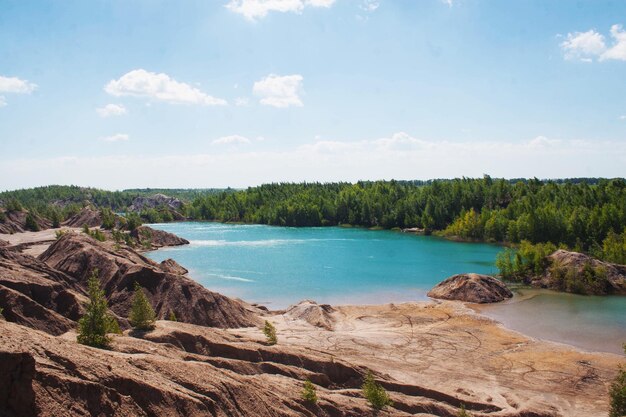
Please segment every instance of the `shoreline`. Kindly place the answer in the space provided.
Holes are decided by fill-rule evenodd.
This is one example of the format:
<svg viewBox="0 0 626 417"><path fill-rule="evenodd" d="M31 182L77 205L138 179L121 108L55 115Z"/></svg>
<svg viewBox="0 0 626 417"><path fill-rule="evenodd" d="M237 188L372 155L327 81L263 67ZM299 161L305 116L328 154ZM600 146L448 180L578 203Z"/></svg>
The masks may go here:
<svg viewBox="0 0 626 417"><path fill-rule="evenodd" d="M555 340L530 334L507 324L500 318L489 314L484 310L497 309L504 305L516 304L526 302L540 295L540 291L532 288L524 288L524 290L531 290L531 294L526 296L518 297L519 293L515 291L516 297L500 303L490 304L476 304L457 301L448 301L462 306L475 314L478 318L491 320L505 330L517 333L524 337L544 342L566 346L581 352L607 354L620 354L613 351L594 350L562 339ZM11 243L10 247L18 248L18 250L35 257L44 252L49 245L56 240L55 232L59 230L70 230L80 233L81 228L61 227L60 228L48 229L36 232L27 232L8 234L0 234L0 240L5 240ZM356 303L350 302L344 302L328 303L337 308L364 308L400 304L438 304L442 300L436 300L425 296L425 299L398 299L394 301L380 302L373 302L364 301ZM271 313L284 311L291 306L304 301L300 300L287 305L283 308L276 308L271 301L261 302L254 302L255 305L262 305ZM144 254L148 252L159 251L168 247L159 247L151 249L138 248L137 251ZM374 293L364 293L359 296L366 299L375 297ZM148 226L161 224L176 223L167 221L167 223L145 224ZM212 221L202 221L200 222L221 223ZM562 293L551 291L557 295ZM193 279L190 273L186 275ZM424 296L428 290L423 290ZM248 300L241 299L248 304ZM329 227L341 227L339 226L325 226ZM232 298L242 299L236 296ZM443 237L435 236L444 239Z"/></svg>
<svg viewBox="0 0 626 417"><path fill-rule="evenodd" d="M141 335L128 331L114 338L113 351L98 351L99 360L115 363L120 354L144 352L141 360L160 364L150 376L160 381L162 365L170 368L171 383L158 383L158 387L174 386L191 371L193 376L185 384L203 392L213 385L199 375L222 375L215 365L228 369L229 378L237 368L237 378L248 378L251 367L260 367L254 378L269 378L280 386L290 378L288 393L298 399L302 381L310 371L319 372L319 378L342 378L332 369L355 370L355 379L347 385L331 385L322 391L322 397L359 402L358 388L365 372L370 369L392 394L396 406L394 415L412 415L420 410L428 410L428 415L455 415L460 404L468 405L475 416L491 415L495 417L550 416L584 417L605 414L608 404L606 387L615 376L624 356L608 353L584 351L574 346L541 340L507 328L498 321L477 312L461 301L430 301L361 305L326 306L311 302L302 303L280 311L267 311L252 305L225 313L213 310L216 314L236 318L245 312L246 323L221 329L217 321L158 321L155 330ZM55 336L2 320L0 324L0 336L6 349L18 353L40 343L62 349L57 355L66 355L90 368L91 349L76 344L74 326ZM134 258L134 251L128 250L113 254L111 242L103 243L81 237L75 240L116 257L122 262L136 263L146 268L160 268L152 260ZM278 344L269 347L260 328L266 319L277 328ZM123 368L102 368L103 375L128 375L128 371L134 372L135 361L123 363ZM189 363L189 350L201 356ZM57 252L56 262L63 262L65 252ZM215 294L229 304L237 301ZM146 371L144 366L139 366L142 380ZM46 373L49 368L37 367L37 372ZM29 234L30 243L37 241L35 236ZM268 390L265 386L258 389L262 394ZM48 361L45 351L40 361ZM221 395L219 404L226 400Z"/></svg>

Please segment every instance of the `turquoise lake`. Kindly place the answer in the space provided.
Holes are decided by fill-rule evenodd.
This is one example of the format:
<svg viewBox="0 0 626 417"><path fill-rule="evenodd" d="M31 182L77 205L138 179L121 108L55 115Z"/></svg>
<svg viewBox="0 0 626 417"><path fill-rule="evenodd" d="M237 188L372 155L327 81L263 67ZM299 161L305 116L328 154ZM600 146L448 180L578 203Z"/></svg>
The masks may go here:
<svg viewBox="0 0 626 417"><path fill-rule="evenodd" d="M190 245L162 249L146 254L156 262L171 258L190 270L189 275L208 289L251 302L265 305L271 309L281 309L304 299L333 304L376 304L394 302L428 300L426 293L436 284L453 274L467 272L492 274L496 272L495 256L502 249L496 245L453 242L439 238L388 231L374 231L357 228L294 228L197 222L151 224L155 228L171 232L190 241ZM573 344L584 348L620 353L621 341L626 341L626 297L586 297L544 292L528 297L527 293L515 297L513 302L490 306L482 311L510 327L532 336Z"/></svg>

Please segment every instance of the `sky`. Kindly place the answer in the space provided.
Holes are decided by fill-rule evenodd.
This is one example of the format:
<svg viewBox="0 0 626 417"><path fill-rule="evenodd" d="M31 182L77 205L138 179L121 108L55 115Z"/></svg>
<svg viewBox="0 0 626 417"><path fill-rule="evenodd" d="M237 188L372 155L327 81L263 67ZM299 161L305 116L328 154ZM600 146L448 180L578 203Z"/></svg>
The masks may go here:
<svg viewBox="0 0 626 417"><path fill-rule="evenodd" d="M270 182L295 181L347 181L388 179L419 179L492 176L509 178L622 177L626 174L626 33L626 1L465 0L57 0L0 0L0 190L55 184L71 184L112 189L156 187L174 188L245 187Z"/></svg>

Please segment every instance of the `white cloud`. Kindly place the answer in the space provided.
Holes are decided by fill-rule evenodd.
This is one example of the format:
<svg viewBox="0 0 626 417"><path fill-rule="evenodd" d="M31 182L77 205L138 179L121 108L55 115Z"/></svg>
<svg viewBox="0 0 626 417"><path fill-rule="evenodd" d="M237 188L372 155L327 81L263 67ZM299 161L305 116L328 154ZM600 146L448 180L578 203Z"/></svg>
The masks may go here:
<svg viewBox="0 0 626 417"><path fill-rule="evenodd" d="M235 99L235 105L240 107L244 107L249 105L249 98L245 97L239 97Z"/></svg>
<svg viewBox="0 0 626 417"><path fill-rule="evenodd" d="M125 74L117 80L111 80L105 87L105 91L109 94L117 97L122 96L132 96L149 98L170 103L197 104L211 106L228 104L225 100L213 97L188 84L176 81L168 76L167 74L150 72L143 69L136 69Z"/></svg>
<svg viewBox="0 0 626 417"><path fill-rule="evenodd" d="M106 137L101 138L102 141L109 142L129 141L129 135L127 134L123 134L119 133L114 135Z"/></svg>
<svg viewBox="0 0 626 417"><path fill-rule="evenodd" d="M0 93L27 94L31 93L39 87L37 85L26 80L23 80L16 77L8 77L0 76ZM6 97L4 95L0 95L0 107L3 107L7 105Z"/></svg>
<svg viewBox="0 0 626 417"><path fill-rule="evenodd" d="M229 135L231 136L227 136L221 137L212 141L213 146L214 145L230 145L245 144L249 144L251 141L247 138L243 136L237 135Z"/></svg>
<svg viewBox="0 0 626 417"><path fill-rule="evenodd" d="M362 0L362 2L359 6L360 9L367 12L372 12L376 10L380 6L380 2L377 0Z"/></svg>
<svg viewBox="0 0 626 417"><path fill-rule="evenodd" d="M16 77L8 77L0 76L0 93L10 93L29 94L35 90L39 86L26 80L23 80Z"/></svg>
<svg viewBox="0 0 626 417"><path fill-rule="evenodd" d="M141 187L243 187L271 182L290 181L347 181L389 179L421 179L463 177L482 177L484 172L496 177L514 178L519 177L555 178L572 177L612 177L623 176L623 167L626 162L626 143L619 141L595 141L556 139L540 137L524 141L441 141L416 138L403 131L382 138L350 141L322 140L282 150L251 150L233 151L232 147L213 148L213 152L202 154L171 154L160 156L123 155L69 156L44 158L0 159L0 178L5 179L4 186L8 189L56 183L70 183L114 189Z"/></svg>
<svg viewBox="0 0 626 417"><path fill-rule="evenodd" d="M303 106L303 102L299 96L302 90L302 85L303 77L298 74L282 76L271 74L266 77L254 83L253 90L254 94L261 97L260 102L262 104L282 108L293 106Z"/></svg>
<svg viewBox="0 0 626 417"><path fill-rule="evenodd" d="M626 120L626 115L622 115L618 118L621 120Z"/></svg>
<svg viewBox="0 0 626 417"><path fill-rule="evenodd" d="M286 12L301 13L305 7L318 7L329 8L334 4L335 0L230 0L225 7L234 12L243 15L246 19L254 21L259 18L263 18L271 11L286 13Z"/></svg>
<svg viewBox="0 0 626 417"><path fill-rule="evenodd" d="M586 62L592 62L594 58L601 61L608 60L619 60L626 61L626 34L621 25L616 24L611 27L610 32L613 42L611 45L607 44L605 37L600 33L592 29L586 32L580 32L568 33L565 40L560 45L566 59L574 59Z"/></svg>
<svg viewBox="0 0 626 417"><path fill-rule="evenodd" d="M97 113L102 117L105 118L113 116L118 116L123 115L127 113L125 106L116 104L107 104L106 106L96 109Z"/></svg>
<svg viewBox="0 0 626 417"><path fill-rule="evenodd" d="M610 33L614 40L614 44L607 50L601 55L601 60L612 59L626 61L626 31L623 30L622 26L616 24L611 27Z"/></svg>
<svg viewBox="0 0 626 417"><path fill-rule="evenodd" d="M561 43L561 47L564 53L565 59L578 59L584 61L588 61L593 57L601 55L606 49L605 39L603 35L593 30L585 32L568 33L566 40Z"/></svg>
<svg viewBox="0 0 626 417"><path fill-rule="evenodd" d="M440 0L444 3L450 7L454 6L453 5L453 0Z"/></svg>

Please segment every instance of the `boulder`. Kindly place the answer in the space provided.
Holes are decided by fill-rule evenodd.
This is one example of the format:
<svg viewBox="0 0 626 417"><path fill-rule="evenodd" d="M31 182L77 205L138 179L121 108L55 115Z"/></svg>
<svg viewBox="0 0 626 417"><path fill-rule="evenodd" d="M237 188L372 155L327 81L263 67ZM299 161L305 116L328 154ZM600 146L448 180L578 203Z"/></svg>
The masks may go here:
<svg viewBox="0 0 626 417"><path fill-rule="evenodd" d="M293 320L302 320L316 327L323 328L327 330L332 330L335 321L332 315L335 311L333 307L327 304L318 304L314 301L308 300L304 300L297 304L291 306L285 311L284 316Z"/></svg>
<svg viewBox="0 0 626 417"><path fill-rule="evenodd" d="M499 302L512 297L512 292L502 282L491 276L473 273L453 275L443 281L433 288L427 295L432 298L450 300L455 300L476 303L490 303Z"/></svg>
<svg viewBox="0 0 626 417"><path fill-rule="evenodd" d="M173 274L184 275L188 273L189 271L185 268L172 259L168 258L160 263L160 267L163 271L173 273Z"/></svg>

